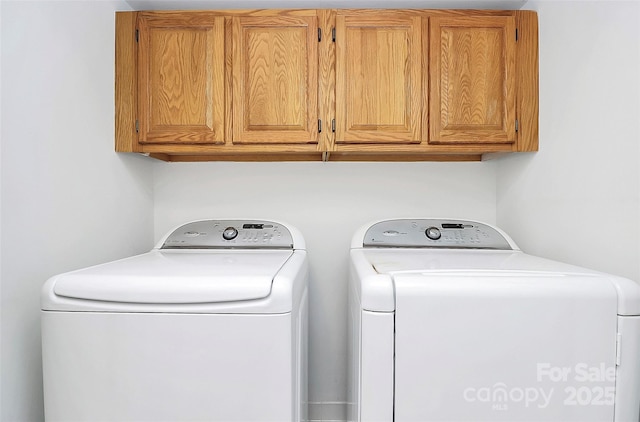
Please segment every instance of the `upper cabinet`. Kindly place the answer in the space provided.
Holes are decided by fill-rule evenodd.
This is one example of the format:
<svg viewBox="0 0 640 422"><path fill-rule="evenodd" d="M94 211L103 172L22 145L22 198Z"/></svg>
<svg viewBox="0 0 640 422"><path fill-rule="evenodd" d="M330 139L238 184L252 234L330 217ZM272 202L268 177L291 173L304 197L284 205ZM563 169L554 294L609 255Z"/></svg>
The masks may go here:
<svg viewBox="0 0 640 422"><path fill-rule="evenodd" d="M274 11L248 12L188 11L118 12L116 23L116 150L146 153L165 160L202 160L321 159L322 153L318 146L318 25L315 11Z"/></svg>
<svg viewBox="0 0 640 422"><path fill-rule="evenodd" d="M475 160L488 152L537 151L538 102L537 14L529 11L482 11L342 9L338 10L283 10L156 12L118 12L116 16L116 150L147 153L158 158L175 161L214 160Z"/></svg>

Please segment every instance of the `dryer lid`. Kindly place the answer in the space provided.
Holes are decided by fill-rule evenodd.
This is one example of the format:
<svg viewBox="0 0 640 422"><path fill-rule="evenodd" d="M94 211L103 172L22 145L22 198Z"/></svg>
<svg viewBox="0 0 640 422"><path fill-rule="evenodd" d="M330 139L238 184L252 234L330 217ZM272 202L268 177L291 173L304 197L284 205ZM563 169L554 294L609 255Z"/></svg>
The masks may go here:
<svg viewBox="0 0 640 422"><path fill-rule="evenodd" d="M448 273L469 271L478 272L506 271L521 272L570 273L593 273L594 271L526 254L520 251L502 250L437 249L422 249L395 248L391 249L364 249L363 253L378 274L391 274L411 272L423 273L433 273L444 272Z"/></svg>
<svg viewBox="0 0 640 422"><path fill-rule="evenodd" d="M395 306L394 299L399 293L397 280L423 280L410 285L417 289L430 288L429 280L442 279L454 286L455 280L474 280L475 285L489 286L497 280L513 279L517 280L516 285L522 286L525 280L539 280L540 287L545 283L554 286L573 285L574 281L590 280L605 289L614 288L617 296L619 315L640 315L640 285L629 279L526 254L520 251L478 250L436 250L414 249L360 249L352 252L352 259L368 264L376 276L362 280L363 303L368 303L368 310L391 311ZM386 284L381 281L387 279Z"/></svg>
<svg viewBox="0 0 640 422"><path fill-rule="evenodd" d="M55 295L69 298L123 303L176 304L210 303L260 299L270 295L273 278L292 255L294 251L274 250L224 251L153 251L148 253L64 274L57 276L53 289Z"/></svg>

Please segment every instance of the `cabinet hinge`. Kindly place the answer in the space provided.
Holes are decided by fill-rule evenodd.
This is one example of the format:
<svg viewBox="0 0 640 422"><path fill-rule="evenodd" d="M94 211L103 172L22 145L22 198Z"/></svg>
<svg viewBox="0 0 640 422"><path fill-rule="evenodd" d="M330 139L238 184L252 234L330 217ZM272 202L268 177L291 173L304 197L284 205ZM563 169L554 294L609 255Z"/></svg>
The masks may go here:
<svg viewBox="0 0 640 422"><path fill-rule="evenodd" d="M137 119L135 122L135 130L137 134L139 131L139 122Z"/></svg>
<svg viewBox="0 0 640 422"><path fill-rule="evenodd" d="M334 28L336 27L332 28L332 42L335 42L336 40L336 28Z"/></svg>
<svg viewBox="0 0 640 422"><path fill-rule="evenodd" d="M517 27L515 30L515 39L517 42L519 38L518 29Z"/></svg>
<svg viewBox="0 0 640 422"><path fill-rule="evenodd" d="M139 31L137 28L135 31L135 38L136 42L139 42Z"/></svg>
<svg viewBox="0 0 640 422"><path fill-rule="evenodd" d="M320 28L318 28L318 42L321 42L322 38L322 29Z"/></svg>
<svg viewBox="0 0 640 422"><path fill-rule="evenodd" d="M519 122L516 118L515 123L515 132L517 133L519 130Z"/></svg>
<svg viewBox="0 0 640 422"><path fill-rule="evenodd" d="M335 133L336 129L336 123L335 119L332 119L331 125L332 131L333 132Z"/></svg>
<svg viewBox="0 0 640 422"><path fill-rule="evenodd" d="M320 119L318 119L318 133L321 133L322 131L322 120Z"/></svg>

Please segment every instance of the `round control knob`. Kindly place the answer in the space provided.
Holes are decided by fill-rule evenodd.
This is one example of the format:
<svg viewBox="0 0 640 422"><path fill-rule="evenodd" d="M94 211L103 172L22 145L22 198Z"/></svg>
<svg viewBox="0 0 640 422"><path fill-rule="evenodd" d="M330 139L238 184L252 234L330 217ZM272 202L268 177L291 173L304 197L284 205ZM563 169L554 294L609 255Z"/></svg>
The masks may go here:
<svg viewBox="0 0 640 422"><path fill-rule="evenodd" d="M440 230L436 227L431 226L433 227L430 227L425 230L425 234L429 239L433 240L437 240L441 238L441 234Z"/></svg>
<svg viewBox="0 0 640 422"><path fill-rule="evenodd" d="M233 227L228 227L223 231L222 236L225 240L232 240L237 237L238 233L237 229Z"/></svg>

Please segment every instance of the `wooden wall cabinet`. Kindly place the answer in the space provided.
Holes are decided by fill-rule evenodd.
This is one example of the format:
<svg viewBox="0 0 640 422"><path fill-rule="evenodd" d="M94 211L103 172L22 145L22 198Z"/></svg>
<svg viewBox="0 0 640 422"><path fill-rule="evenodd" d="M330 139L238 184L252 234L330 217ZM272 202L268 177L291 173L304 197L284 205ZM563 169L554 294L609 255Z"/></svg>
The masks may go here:
<svg viewBox="0 0 640 422"><path fill-rule="evenodd" d="M277 10L170 12L118 12L116 18L116 151L143 152L168 161L231 160L479 160L484 153L538 150L538 88L537 13L529 11L397 10L345 9L339 10Z"/></svg>
<svg viewBox="0 0 640 422"><path fill-rule="evenodd" d="M530 11L372 10L338 10L336 22L336 131L329 155L333 160L479 160L484 153L500 152L536 151L538 143L538 104L537 15Z"/></svg>
<svg viewBox="0 0 640 422"><path fill-rule="evenodd" d="M116 16L116 150L146 153L160 159L172 161L228 160L318 160L323 157L318 145L318 24L315 10L286 11L276 10L258 11L184 11L118 12Z"/></svg>

